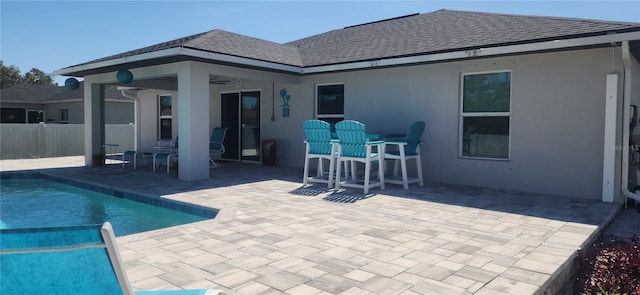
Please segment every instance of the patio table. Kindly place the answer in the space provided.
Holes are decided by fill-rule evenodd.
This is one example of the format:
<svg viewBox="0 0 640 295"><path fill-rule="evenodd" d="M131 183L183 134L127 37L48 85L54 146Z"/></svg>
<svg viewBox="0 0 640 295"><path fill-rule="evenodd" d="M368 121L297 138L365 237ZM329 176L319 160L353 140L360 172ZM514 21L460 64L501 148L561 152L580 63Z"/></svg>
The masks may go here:
<svg viewBox="0 0 640 295"><path fill-rule="evenodd" d="M398 144L398 141L402 141L406 138L406 134L400 133L366 133L366 136L369 141L384 141L382 142L390 141L390 144L394 144L394 145ZM339 143L339 139L336 132L331 132L332 138L331 142L334 146ZM352 178L356 179L356 166L353 165L357 163L352 163L352 167L351 171L352 175ZM345 168L345 179L349 178L349 170ZM377 151L380 152L385 152L383 151Z"/></svg>
<svg viewBox="0 0 640 295"><path fill-rule="evenodd" d="M403 140L406 138L406 134L400 133L367 133L366 135L368 139L373 140L380 140L384 141L393 140L397 141L398 140Z"/></svg>
<svg viewBox="0 0 640 295"><path fill-rule="evenodd" d="M406 134L400 133L366 133L366 135L367 139L372 140L383 140L381 141L388 140L402 140L406 138ZM336 132L332 132L331 135L333 139L337 142L338 138L338 136Z"/></svg>

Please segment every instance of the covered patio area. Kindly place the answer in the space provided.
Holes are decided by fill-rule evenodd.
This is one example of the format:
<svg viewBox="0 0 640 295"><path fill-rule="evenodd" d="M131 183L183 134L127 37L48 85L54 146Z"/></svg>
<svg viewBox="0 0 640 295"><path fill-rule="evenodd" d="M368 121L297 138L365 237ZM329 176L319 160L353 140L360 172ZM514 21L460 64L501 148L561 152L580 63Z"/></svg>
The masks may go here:
<svg viewBox="0 0 640 295"><path fill-rule="evenodd" d="M301 187L302 169L241 163L224 163L218 168L211 170L209 179L185 182L164 173L152 173L150 165L134 169L114 164L103 167L85 167L83 157L56 158L0 161L0 171L32 171L92 184L99 187L177 200L220 209L215 219L121 237L118 242L131 281L136 289L219 288L233 294L527 294L557 293L567 279L569 266L576 252L599 234L620 209L617 205L595 201L430 183L404 191L400 185L389 185L385 191L374 189L371 195L362 195L359 190L328 191L325 186Z"/></svg>
<svg viewBox="0 0 640 295"><path fill-rule="evenodd" d="M175 61L170 58L143 64L128 64L128 69L115 71L118 67L107 67L98 71L88 69L86 65L79 65L68 71L80 75L85 75L84 99L85 129L84 134L85 166L101 166L105 147L110 145L105 139L105 119L104 90L107 85L117 85L124 96L126 90L131 92L126 96L136 101L135 119L136 133L135 150L139 152L154 153L162 141L175 141L180 168L179 179L189 181L195 181L209 178L209 159L212 130L216 127L229 127L228 138L225 142L227 153L223 156L240 161L260 162L260 134L265 130L260 125L267 120L261 119L264 100L273 102L276 83L299 84L300 78L293 75L279 72L266 72L253 69L240 69L231 66L192 61ZM171 51L168 55L176 54Z"/></svg>

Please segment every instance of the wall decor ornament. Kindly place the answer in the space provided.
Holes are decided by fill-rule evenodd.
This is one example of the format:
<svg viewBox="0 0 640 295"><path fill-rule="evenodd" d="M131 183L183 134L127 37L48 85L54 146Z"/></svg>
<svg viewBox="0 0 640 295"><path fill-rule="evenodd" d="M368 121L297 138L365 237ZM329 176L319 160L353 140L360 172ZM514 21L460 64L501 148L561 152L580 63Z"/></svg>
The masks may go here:
<svg viewBox="0 0 640 295"><path fill-rule="evenodd" d="M291 98L289 94L287 92L285 88L284 88L280 90L280 95L283 101L283 104L281 105L282 109L282 116L285 117L289 117L290 113L290 107L289 102Z"/></svg>

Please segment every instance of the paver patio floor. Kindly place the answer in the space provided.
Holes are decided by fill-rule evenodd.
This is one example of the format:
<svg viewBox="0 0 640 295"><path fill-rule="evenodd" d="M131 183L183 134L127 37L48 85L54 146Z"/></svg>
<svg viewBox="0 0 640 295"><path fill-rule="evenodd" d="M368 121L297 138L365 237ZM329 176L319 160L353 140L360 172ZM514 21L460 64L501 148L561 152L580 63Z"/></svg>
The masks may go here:
<svg viewBox="0 0 640 295"><path fill-rule="evenodd" d="M611 221L619 207L613 204L562 197L427 183L424 187L413 186L406 192L398 185L388 185L386 190L373 189L367 197L355 189L333 192L320 185L301 187L301 169L224 162L219 168L211 169L211 179L191 182L180 181L164 173L152 173L149 165L135 170L114 165L106 167L82 167L83 157L0 161L1 171L37 169L44 173L138 193L172 199L221 209L215 219L121 237L117 239L131 281L136 289L217 288L235 294L540 294L550 287L551 279L561 273L580 247L602 230L602 226Z"/></svg>

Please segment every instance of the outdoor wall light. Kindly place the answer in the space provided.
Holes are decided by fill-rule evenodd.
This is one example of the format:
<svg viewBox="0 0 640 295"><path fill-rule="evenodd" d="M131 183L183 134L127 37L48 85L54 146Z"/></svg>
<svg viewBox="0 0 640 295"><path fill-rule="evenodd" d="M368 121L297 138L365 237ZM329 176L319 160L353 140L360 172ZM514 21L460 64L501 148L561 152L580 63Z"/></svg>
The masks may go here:
<svg viewBox="0 0 640 295"><path fill-rule="evenodd" d="M75 78L69 78L65 80L65 87L69 89L74 90L78 88L79 86L79 81Z"/></svg>
<svg viewBox="0 0 640 295"><path fill-rule="evenodd" d="M117 78L118 82L125 84L126 84L130 83L133 79L133 74L128 70L121 70L117 72Z"/></svg>

